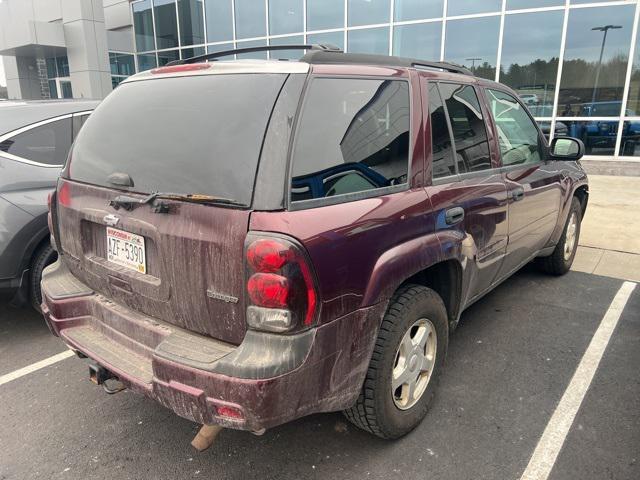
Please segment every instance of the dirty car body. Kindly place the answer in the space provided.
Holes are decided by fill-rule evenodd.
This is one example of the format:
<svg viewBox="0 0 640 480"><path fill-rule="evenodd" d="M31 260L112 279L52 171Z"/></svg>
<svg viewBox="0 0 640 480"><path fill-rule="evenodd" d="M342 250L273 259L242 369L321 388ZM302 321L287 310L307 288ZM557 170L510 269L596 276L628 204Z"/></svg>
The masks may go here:
<svg viewBox="0 0 640 480"><path fill-rule="evenodd" d="M131 77L104 101L82 130L52 198L51 225L60 259L45 272L43 310L50 329L73 348L109 371L128 387L149 396L188 420L257 432L312 413L344 410L354 405L362 389L381 324L395 292L408 282L421 282L436 291L446 307L449 329L455 328L462 310L535 257L552 253L561 236L574 195L586 209L586 177L578 162L549 159L547 143L537 130L544 157L533 163L502 168L496 128L488 109L485 87L510 92L506 87L469 76L408 66L390 57L356 56L313 51L298 62L236 61L163 68ZM430 86L449 81L477 93L485 121L488 168L462 175L459 171L434 179L435 152L429 104ZM457 156L471 162L476 146L461 146ZM332 165L325 157L358 164L356 169ZM464 209L464 219L450 219L451 208ZM521 208L513 208L513 191L524 197ZM347 115L338 121L322 121L334 111ZM133 133L126 129L153 118ZM131 249L122 257L115 247Z"/></svg>

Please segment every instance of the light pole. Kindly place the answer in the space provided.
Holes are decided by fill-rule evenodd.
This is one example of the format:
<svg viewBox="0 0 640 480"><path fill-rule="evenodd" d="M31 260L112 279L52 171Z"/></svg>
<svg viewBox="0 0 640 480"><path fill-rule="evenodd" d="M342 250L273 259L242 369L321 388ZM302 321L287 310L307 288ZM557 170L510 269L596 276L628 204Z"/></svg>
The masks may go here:
<svg viewBox="0 0 640 480"><path fill-rule="evenodd" d="M478 61L482 60L482 58L480 57L474 57L472 58L466 58L465 61L472 61L472 65L471 69L474 74L475 74L475 62Z"/></svg>
<svg viewBox="0 0 640 480"><path fill-rule="evenodd" d="M620 29L624 27L617 25L603 25L605 26L593 27L591 31L599 31L604 32L596 74L592 97L590 115L593 110L597 92L602 61L608 30L613 29Z"/></svg>

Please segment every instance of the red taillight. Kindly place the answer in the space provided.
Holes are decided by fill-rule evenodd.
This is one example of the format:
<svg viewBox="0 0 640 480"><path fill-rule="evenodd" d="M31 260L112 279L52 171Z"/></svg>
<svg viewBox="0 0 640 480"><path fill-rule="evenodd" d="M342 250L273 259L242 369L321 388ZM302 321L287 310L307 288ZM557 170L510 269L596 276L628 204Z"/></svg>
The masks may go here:
<svg viewBox="0 0 640 480"><path fill-rule="evenodd" d="M272 308L286 308L289 291L289 283L286 277L272 273L255 273L249 279L247 285L249 296L253 304L258 306Z"/></svg>
<svg viewBox="0 0 640 480"><path fill-rule="evenodd" d="M197 63L193 64L178 65L170 66L166 66L153 69L149 72L152 74L181 73L180 72L194 71L207 69L211 67L211 64L207 63Z"/></svg>
<svg viewBox="0 0 640 480"><path fill-rule="evenodd" d="M58 202L61 205L66 207L70 206L70 201L71 197L69 184L66 182L62 182L57 194Z"/></svg>
<svg viewBox="0 0 640 480"><path fill-rule="evenodd" d="M247 288L249 303L247 307L247 322L251 328L278 332L282 332L312 326L318 306L315 279L307 256L300 245L292 239L267 235L261 236L257 233L249 233L246 244Z"/></svg>
<svg viewBox="0 0 640 480"><path fill-rule="evenodd" d="M231 418L235 419L239 419L243 418L243 415L241 411L237 409L231 407L225 406L219 406L216 408L218 416L228 417Z"/></svg>
<svg viewBox="0 0 640 480"><path fill-rule="evenodd" d="M292 258L292 252L289 246L285 245L275 240L269 239L259 239L252 243L247 252L247 260L249 264L255 271L262 272L276 272Z"/></svg>

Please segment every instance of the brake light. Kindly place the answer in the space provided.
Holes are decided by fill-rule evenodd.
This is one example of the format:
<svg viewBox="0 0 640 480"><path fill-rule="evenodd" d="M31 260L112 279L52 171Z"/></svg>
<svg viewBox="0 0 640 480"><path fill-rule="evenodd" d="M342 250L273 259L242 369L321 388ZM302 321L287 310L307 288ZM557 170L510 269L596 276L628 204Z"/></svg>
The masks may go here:
<svg viewBox="0 0 640 480"><path fill-rule="evenodd" d="M196 63L194 64L177 65L171 66L167 66L156 68L151 70L150 74L156 74L177 73L191 71L195 71L207 69L211 67L211 64L207 63Z"/></svg>
<svg viewBox="0 0 640 480"><path fill-rule="evenodd" d="M235 419L239 419L243 418L243 415L241 411L232 407L226 406L219 406L216 408L218 416L227 417Z"/></svg>
<svg viewBox="0 0 640 480"><path fill-rule="evenodd" d="M58 191L57 196L59 204L66 207L70 207L70 202L71 196L70 191L70 187L68 183L63 181Z"/></svg>
<svg viewBox="0 0 640 480"><path fill-rule="evenodd" d="M302 248L295 240L273 235L260 236L256 233L251 233L247 236L246 245L247 289L249 304L247 308L247 322L250 328L276 332L290 331L311 326L315 318L318 305L315 278L307 256Z"/></svg>

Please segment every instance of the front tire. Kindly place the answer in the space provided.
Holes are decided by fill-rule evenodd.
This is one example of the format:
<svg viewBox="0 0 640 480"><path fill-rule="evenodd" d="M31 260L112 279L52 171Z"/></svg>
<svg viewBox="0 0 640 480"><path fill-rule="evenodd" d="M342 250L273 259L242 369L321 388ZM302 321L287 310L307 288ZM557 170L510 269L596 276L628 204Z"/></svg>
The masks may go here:
<svg viewBox="0 0 640 480"><path fill-rule="evenodd" d="M356 404L344 412L347 419L359 428L385 439L395 439L407 434L419 424L426 414L433 399L438 379L441 373L448 345L448 321L446 309L442 300L435 291L420 285L410 284L400 288L393 296L380 328L362 390Z"/></svg>
<svg viewBox="0 0 640 480"><path fill-rule="evenodd" d="M39 312L42 311L40 307L42 303L41 285L42 273L45 268L57 259L57 253L48 242L46 244L40 247L35 254L31 265L29 294L31 303L34 309Z"/></svg>
<svg viewBox="0 0 640 480"><path fill-rule="evenodd" d="M576 254L578 245L581 226L582 214L582 208L579 199L573 196L568 217L561 237L553 252L550 256L537 259L537 263L543 271L549 274L558 276L566 274L570 269Z"/></svg>

